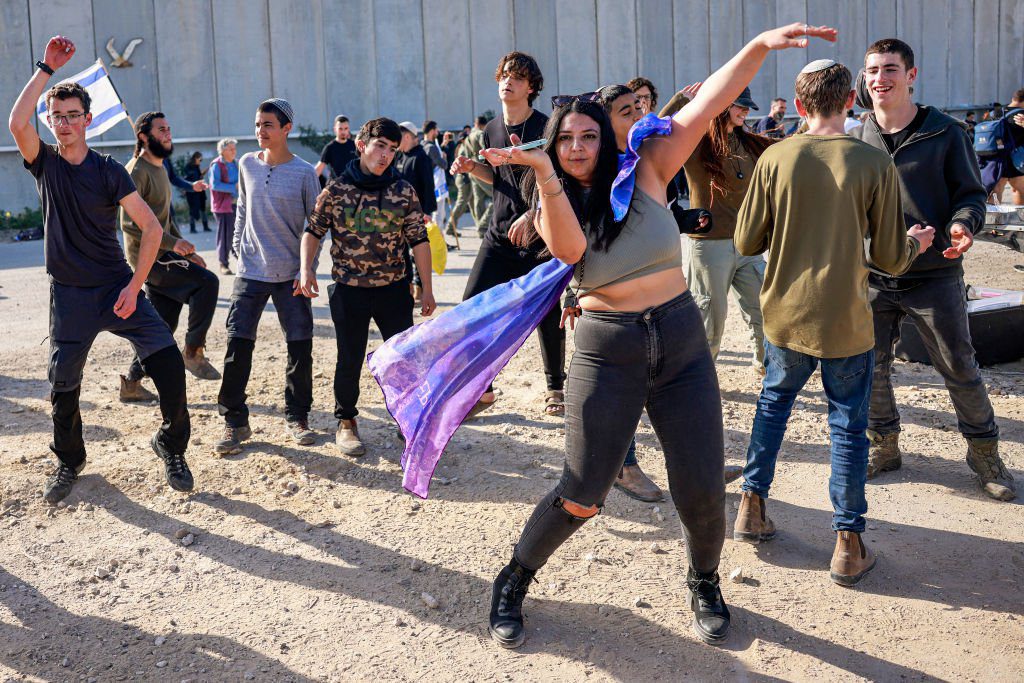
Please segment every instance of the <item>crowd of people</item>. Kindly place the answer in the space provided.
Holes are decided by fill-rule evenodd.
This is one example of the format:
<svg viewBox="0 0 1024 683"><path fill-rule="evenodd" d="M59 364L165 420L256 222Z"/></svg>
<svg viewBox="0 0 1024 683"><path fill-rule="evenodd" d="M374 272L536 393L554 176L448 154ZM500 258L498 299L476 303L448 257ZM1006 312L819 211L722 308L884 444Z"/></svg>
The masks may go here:
<svg viewBox="0 0 1024 683"><path fill-rule="evenodd" d="M327 294L337 345L334 387L337 450L353 458L367 452L358 429L359 386L371 320L386 340L412 327L415 307L426 317L435 311L428 227L450 178L458 193L444 227L458 239L458 219L469 211L482 240L463 295L465 300L524 275L553 258L576 267L564 304L553 306L538 327L546 391L537 409L565 421L566 459L561 480L537 505L492 589L489 632L502 647L520 646L526 634L522 609L529 585L558 547L600 511L612 486L639 500L658 501L665 495L636 463L634 433L646 409L663 450L671 498L682 523L688 566L686 580L695 631L706 643L722 643L731 625L717 570L726 533L725 483L742 475L742 497L732 536L740 542L768 542L778 531L767 509L779 451L796 396L819 366L827 402L831 444L830 496L836 540L829 577L844 587L857 584L877 563L865 541L866 479L900 467L900 417L891 379L893 351L904 318L912 319L951 395L969 466L985 494L1001 502L1015 497L1015 482L998 454L999 431L975 357L967 324L962 259L983 224L986 194L970 139L959 121L910 97L918 72L911 47L897 39L880 39L866 50L862 81L872 109L860 126L846 123L857 96L850 68L829 59L811 61L795 76L795 107L805 124L799 136L782 129L788 102L781 97L751 130L745 120L758 106L747 87L770 52L837 38L835 29L794 24L761 33L704 81L683 87L658 111L658 89L647 78L551 98L551 117L533 107L545 84L539 62L518 50L502 57L494 73L501 113L456 133L380 117L365 122L354 136L343 115L314 167L288 148L295 114L289 101L271 96L253 114L258 150L238 157L235 139L222 139L208 168L194 155L179 186L202 198L210 190L220 272L233 275L222 374L207 360L206 345L220 283L173 221L172 124L162 112L146 112L135 121L136 149L126 166L89 148L84 134L91 120L89 92L76 83L46 83L76 52L72 40L54 36L10 114L10 129L41 196L45 225L45 264L52 283L49 379L57 470L45 485L44 500L55 505L70 493L87 460L79 403L83 370L92 342L104 330L130 341L136 355L120 386L122 401L159 400L162 422L151 442L173 490L190 491L196 486L186 459L191 430L184 372L220 384L217 407L224 421L217 454L238 453L252 433L247 392L261 315L271 299L285 338L284 416L291 440L312 445L313 299L320 295L315 268L327 235L332 279ZM762 380L744 468L725 467L722 402L716 370L730 291L735 295L751 337L751 364ZM41 141L33 125L36 100L44 96L56 146ZM189 197L191 227L207 229L203 202ZM488 385L466 419L492 408L498 396ZM184 305L189 308L183 353L172 336ZM575 331L575 357L565 372L566 326ZM141 384L148 375L156 395Z"/></svg>

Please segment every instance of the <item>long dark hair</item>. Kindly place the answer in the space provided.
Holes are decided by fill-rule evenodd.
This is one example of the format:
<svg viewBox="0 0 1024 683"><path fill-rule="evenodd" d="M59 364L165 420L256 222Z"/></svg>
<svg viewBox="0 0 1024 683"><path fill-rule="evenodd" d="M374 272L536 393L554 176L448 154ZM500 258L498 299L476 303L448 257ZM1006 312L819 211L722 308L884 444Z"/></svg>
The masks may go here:
<svg viewBox="0 0 1024 683"><path fill-rule="evenodd" d="M618 172L618 154L615 137L610 119L600 103L575 100L567 105L555 108L546 126L544 134L547 141L543 148L551 160L557 177L562 181L566 195L584 231L594 235L594 248L605 251L621 233L623 223L614 222L610 201L611 186ZM584 189L576 180L563 171L557 155L557 140L562 123L566 116L572 113L582 114L594 120L600 131L600 149L589 194L584 201ZM533 169L529 169L523 178L522 194L529 207L536 207L539 197L536 178Z"/></svg>
<svg viewBox="0 0 1024 683"><path fill-rule="evenodd" d="M724 162L731 154L728 136L728 125L731 106L709 122L708 131L698 144L696 151L698 159L711 179L711 192L725 193L726 174L723 166ZM733 130L742 146L756 161L770 145L777 140L746 131L743 126L737 126Z"/></svg>

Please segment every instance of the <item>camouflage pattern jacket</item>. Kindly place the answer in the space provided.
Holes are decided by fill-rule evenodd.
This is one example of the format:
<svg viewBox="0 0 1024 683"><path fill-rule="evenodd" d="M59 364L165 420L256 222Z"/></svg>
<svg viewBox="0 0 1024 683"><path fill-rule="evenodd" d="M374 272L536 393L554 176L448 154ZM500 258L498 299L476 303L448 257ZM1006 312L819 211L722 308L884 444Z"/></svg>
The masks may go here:
<svg viewBox="0 0 1024 683"><path fill-rule="evenodd" d="M360 287L379 287L397 282L406 277L405 250L427 241L425 218L412 185L400 179L379 190L362 190L343 175L328 182L319 196L305 231L320 238L331 231L332 278L339 284Z"/></svg>

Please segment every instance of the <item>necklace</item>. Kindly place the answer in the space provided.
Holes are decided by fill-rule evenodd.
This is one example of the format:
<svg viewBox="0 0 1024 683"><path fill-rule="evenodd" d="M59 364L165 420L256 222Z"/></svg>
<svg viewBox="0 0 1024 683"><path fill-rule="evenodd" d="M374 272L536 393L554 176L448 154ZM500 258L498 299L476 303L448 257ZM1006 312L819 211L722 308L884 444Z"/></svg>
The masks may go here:
<svg viewBox="0 0 1024 683"><path fill-rule="evenodd" d="M511 136L514 129L520 127L523 129L518 133L522 143L526 141L521 140L524 133L525 135L525 126L533 114L533 110L531 110L529 115L521 122L517 124L512 124L511 127L505 121L504 115L502 118L502 122L506 132L510 145L511 143Z"/></svg>
<svg viewBox="0 0 1024 683"><path fill-rule="evenodd" d="M730 149L730 160L733 166L737 180L743 180L745 176L740 167L739 158L739 147L736 150ZM737 146L741 146L741 142L740 144Z"/></svg>

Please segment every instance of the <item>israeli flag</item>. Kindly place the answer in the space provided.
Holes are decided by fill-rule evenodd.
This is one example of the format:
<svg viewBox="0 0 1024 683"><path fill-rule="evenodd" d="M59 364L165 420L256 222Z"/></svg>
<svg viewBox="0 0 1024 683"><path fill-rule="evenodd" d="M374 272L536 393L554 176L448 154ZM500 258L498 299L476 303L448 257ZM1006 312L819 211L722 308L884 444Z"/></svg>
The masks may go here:
<svg viewBox="0 0 1024 683"><path fill-rule="evenodd" d="M98 59L93 65L81 72L59 82L75 82L85 88L91 99L92 120L86 132L86 139L101 135L122 120L130 121L125 107L113 85L102 59ZM37 114L43 125L48 128L45 94L37 101Z"/></svg>

